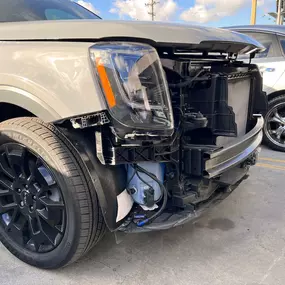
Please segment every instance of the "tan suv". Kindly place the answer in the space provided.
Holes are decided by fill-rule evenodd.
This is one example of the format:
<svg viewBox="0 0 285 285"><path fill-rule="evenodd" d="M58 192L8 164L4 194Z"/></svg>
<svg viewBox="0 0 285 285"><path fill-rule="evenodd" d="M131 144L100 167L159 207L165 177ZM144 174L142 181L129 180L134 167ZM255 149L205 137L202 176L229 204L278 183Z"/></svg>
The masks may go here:
<svg viewBox="0 0 285 285"><path fill-rule="evenodd" d="M237 61L237 54L248 54L252 57L264 47L247 36L227 30L163 23L105 21L77 4L67 0L10 0L0 2L0 152L0 239L8 250L23 261L35 266L48 269L61 267L74 261L90 250L103 237L106 227L111 231L140 232L168 229L192 220L202 212L228 196L246 176L250 165L255 164L257 150L262 139L263 114L267 108L266 96L262 91L262 79L256 65Z"/></svg>

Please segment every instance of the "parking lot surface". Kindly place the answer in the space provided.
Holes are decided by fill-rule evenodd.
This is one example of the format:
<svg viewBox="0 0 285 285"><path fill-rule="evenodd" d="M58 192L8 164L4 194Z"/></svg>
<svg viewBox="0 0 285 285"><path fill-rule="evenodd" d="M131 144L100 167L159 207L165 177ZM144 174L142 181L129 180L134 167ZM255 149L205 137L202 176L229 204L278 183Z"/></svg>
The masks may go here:
<svg viewBox="0 0 285 285"><path fill-rule="evenodd" d="M128 235L120 237L122 243L116 244L114 235L109 233L88 255L71 266L55 271L38 270L23 263L15 258L0 244L0 285L48 285L52 284L73 285L105 284L110 285L120 284L129 285L133 284L140 285L151 284L180 285L272 285L285 284L285 154L272 151L263 147L258 165L251 169L250 177L223 202L206 214L194 224L188 224L169 231Z"/></svg>

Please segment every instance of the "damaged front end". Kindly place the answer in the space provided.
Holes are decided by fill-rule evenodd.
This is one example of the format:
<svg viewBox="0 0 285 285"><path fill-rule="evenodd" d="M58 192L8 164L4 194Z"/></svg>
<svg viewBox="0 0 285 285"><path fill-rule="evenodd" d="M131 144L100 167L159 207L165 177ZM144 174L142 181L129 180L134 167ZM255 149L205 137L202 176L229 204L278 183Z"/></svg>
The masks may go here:
<svg viewBox="0 0 285 285"><path fill-rule="evenodd" d="M254 53L255 49L239 50L243 47L236 47L236 52L226 52L226 47L220 43L221 49L209 43L193 48L166 46L153 47L145 44L117 42L103 42L95 45L90 51L95 73L108 106L109 111L72 121L73 125L81 128L92 125L94 120L95 131L94 138L97 159L91 168L91 177L96 176L95 187L103 188L98 194L107 225L112 230L135 232L165 229L182 224L196 217L199 213L220 201L232 192L247 175L249 167L255 164L259 146L262 140L263 114L267 107L266 97L262 90L262 79L258 68L254 65L237 61L235 56L240 52ZM229 51L231 45L227 43Z"/></svg>

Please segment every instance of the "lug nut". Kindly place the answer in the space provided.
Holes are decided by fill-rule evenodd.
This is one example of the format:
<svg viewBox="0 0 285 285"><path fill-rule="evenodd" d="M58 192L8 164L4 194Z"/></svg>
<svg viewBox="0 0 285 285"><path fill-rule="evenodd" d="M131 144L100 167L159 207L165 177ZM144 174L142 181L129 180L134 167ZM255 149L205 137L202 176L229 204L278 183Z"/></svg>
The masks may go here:
<svg viewBox="0 0 285 285"><path fill-rule="evenodd" d="M18 188L17 191L19 193L21 193L21 189Z"/></svg>
<svg viewBox="0 0 285 285"><path fill-rule="evenodd" d="M25 188L28 189L30 187L27 185L25 185Z"/></svg>
<svg viewBox="0 0 285 285"><path fill-rule="evenodd" d="M34 209L34 207L32 206L30 206L30 210L33 211Z"/></svg>
<svg viewBox="0 0 285 285"><path fill-rule="evenodd" d="M24 205L24 202L22 201L21 200L20 204L23 208Z"/></svg>
<svg viewBox="0 0 285 285"><path fill-rule="evenodd" d="M36 200L36 196L32 196L32 199L35 200Z"/></svg>

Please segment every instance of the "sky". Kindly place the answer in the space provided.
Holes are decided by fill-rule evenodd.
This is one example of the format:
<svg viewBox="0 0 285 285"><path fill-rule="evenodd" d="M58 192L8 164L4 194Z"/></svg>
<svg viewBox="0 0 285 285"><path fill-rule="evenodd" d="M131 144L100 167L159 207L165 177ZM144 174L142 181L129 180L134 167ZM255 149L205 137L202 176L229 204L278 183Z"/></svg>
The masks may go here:
<svg viewBox="0 0 285 285"><path fill-rule="evenodd" d="M217 27L244 24L250 24L251 4L252 0L159 0L155 8L156 17L155 20L160 21L170 21L184 23L197 24ZM148 13L150 9L145 4L152 1L150 0L85 0L75 0L80 4L100 15L103 19L144 20L151 20L151 17ZM268 12L274 12L276 9L276 0L258 0L257 17L257 24L274 24L274 19L267 15Z"/></svg>

